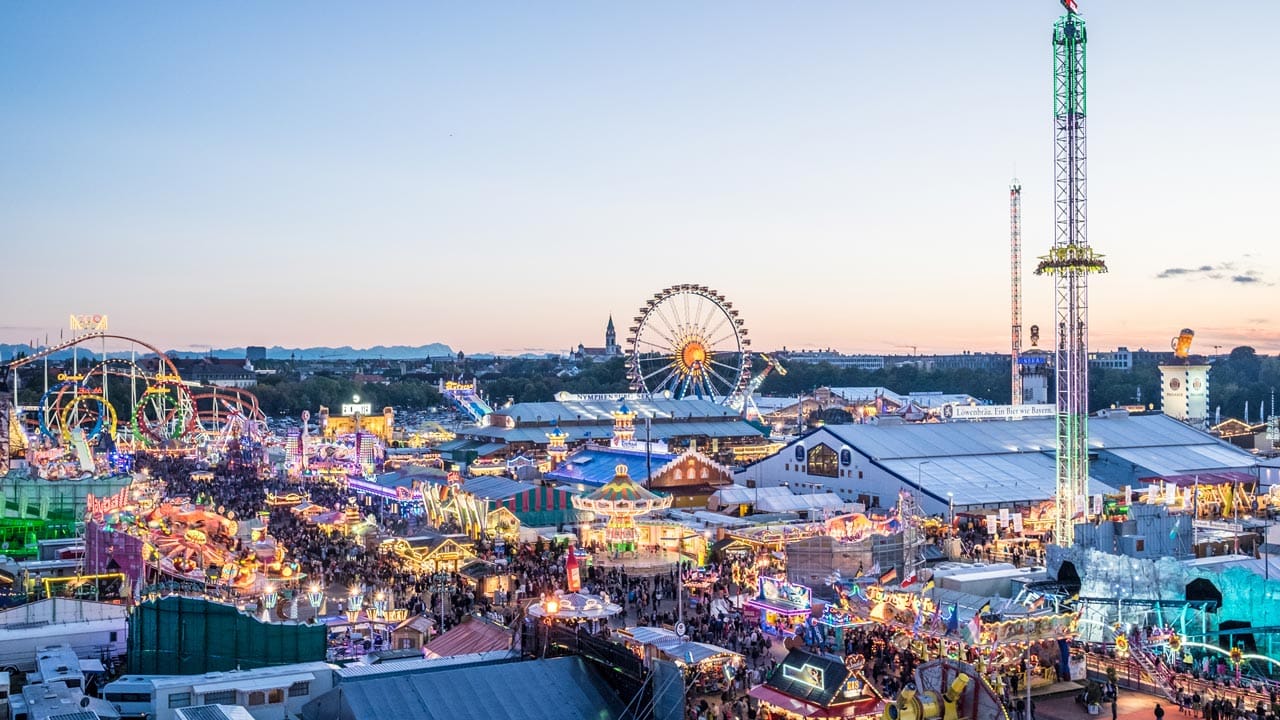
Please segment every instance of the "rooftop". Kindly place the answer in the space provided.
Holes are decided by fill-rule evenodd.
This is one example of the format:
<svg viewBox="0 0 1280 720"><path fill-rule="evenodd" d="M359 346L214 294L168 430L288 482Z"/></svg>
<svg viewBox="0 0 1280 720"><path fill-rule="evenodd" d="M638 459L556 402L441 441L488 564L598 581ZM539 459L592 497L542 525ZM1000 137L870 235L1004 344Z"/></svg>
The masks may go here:
<svg viewBox="0 0 1280 720"><path fill-rule="evenodd" d="M490 717L511 720L615 720L623 716L623 707L614 694L580 657L559 658L467 667L434 672L346 682L330 693L337 693L340 707L339 717L355 720L452 720L469 717ZM323 696L304 707L303 718L318 720L317 708L323 710Z"/></svg>

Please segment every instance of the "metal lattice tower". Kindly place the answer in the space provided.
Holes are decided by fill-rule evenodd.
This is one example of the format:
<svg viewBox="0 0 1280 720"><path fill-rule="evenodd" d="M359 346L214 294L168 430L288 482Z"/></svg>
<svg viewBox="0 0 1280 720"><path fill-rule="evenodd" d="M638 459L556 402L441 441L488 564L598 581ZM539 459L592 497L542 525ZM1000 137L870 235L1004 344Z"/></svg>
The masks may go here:
<svg viewBox="0 0 1280 720"><path fill-rule="evenodd" d="M1041 258L1035 273L1055 276L1056 319L1055 336L1056 454L1056 494L1055 543L1067 547L1074 542L1074 523L1085 516L1088 502L1089 457L1088 452L1088 275L1107 271L1103 257L1090 249L1087 238L1086 181L1086 32L1084 20L1068 5L1068 12L1056 21L1053 34L1054 62L1055 167L1055 243L1049 254Z"/></svg>
<svg viewBox="0 0 1280 720"><path fill-rule="evenodd" d="M1016 406L1022 403L1023 387L1019 361L1021 350L1022 317L1021 207L1021 187L1018 179L1013 178L1010 187L1011 286L1011 404Z"/></svg>

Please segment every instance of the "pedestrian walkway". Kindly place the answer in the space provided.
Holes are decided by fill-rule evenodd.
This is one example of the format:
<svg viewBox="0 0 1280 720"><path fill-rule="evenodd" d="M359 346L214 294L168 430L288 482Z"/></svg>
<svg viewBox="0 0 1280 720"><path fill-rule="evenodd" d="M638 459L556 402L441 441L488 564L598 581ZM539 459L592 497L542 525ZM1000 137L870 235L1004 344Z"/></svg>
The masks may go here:
<svg viewBox="0 0 1280 720"><path fill-rule="evenodd" d="M1098 715L1092 717L1084 707L1076 701L1077 694L1064 694L1035 700L1035 720L1086 720L1092 718L1099 720L1110 720L1112 711L1110 703L1103 704ZM1164 707L1166 720L1174 720L1180 716L1176 707L1163 698L1149 694L1122 690L1119 695L1116 720L1154 720L1154 709L1157 702ZM1009 720L1025 720L1021 718L1012 718Z"/></svg>

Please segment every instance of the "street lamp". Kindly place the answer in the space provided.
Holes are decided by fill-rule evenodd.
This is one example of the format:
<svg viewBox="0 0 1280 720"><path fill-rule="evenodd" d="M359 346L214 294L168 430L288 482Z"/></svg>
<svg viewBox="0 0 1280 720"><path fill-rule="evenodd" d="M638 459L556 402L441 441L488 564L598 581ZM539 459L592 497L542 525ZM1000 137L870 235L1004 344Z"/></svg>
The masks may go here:
<svg viewBox="0 0 1280 720"><path fill-rule="evenodd" d="M948 499L948 527L952 526L954 523L954 491L947 491Z"/></svg>
<svg viewBox="0 0 1280 720"><path fill-rule="evenodd" d="M313 582L308 591L308 600L313 609L318 615L325 598L323 590L319 584Z"/></svg>
<svg viewBox="0 0 1280 720"><path fill-rule="evenodd" d="M362 610L364 598L358 585L353 585L349 588L348 609L352 612L357 614Z"/></svg>
<svg viewBox="0 0 1280 720"><path fill-rule="evenodd" d="M924 460L917 464L917 478L915 486L917 503L920 503L920 496L922 493L922 467L927 464L932 464L933 461L929 460Z"/></svg>
<svg viewBox="0 0 1280 720"><path fill-rule="evenodd" d="M374 600L374 608L379 617L385 619L386 617L388 605L388 601L384 592L380 591L376 593Z"/></svg>
<svg viewBox="0 0 1280 720"><path fill-rule="evenodd" d="M439 628L443 634L446 609L447 596L447 592L452 589L452 577L450 573L442 571L432 574L430 586L433 593L433 603L436 596L440 597Z"/></svg>
<svg viewBox="0 0 1280 720"><path fill-rule="evenodd" d="M274 610L277 606L279 599L279 594L276 590L273 584L269 583L264 588L265 592L263 598L263 602L265 610L265 615L269 619Z"/></svg>

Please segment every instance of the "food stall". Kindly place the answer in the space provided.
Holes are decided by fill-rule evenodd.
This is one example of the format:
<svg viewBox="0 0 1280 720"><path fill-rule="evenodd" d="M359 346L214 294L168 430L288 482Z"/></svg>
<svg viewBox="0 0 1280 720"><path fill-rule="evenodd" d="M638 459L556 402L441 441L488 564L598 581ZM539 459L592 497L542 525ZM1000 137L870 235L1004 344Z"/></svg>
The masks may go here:
<svg viewBox="0 0 1280 720"><path fill-rule="evenodd" d="M796 628L804 623L811 613L812 590L806 586L790 583L784 578L761 576L758 580L759 592L755 598L746 602L744 606L748 619L754 614L761 627L766 633L779 637L794 636Z"/></svg>

